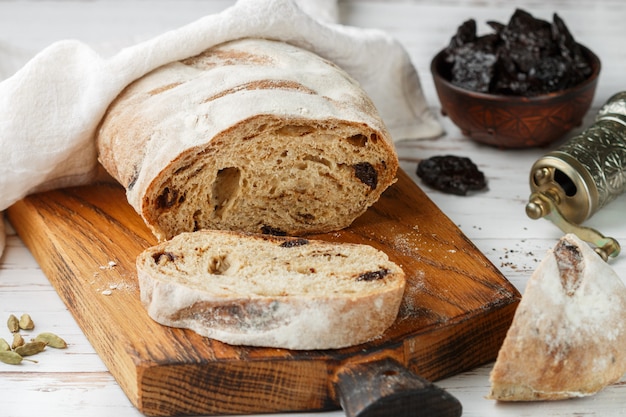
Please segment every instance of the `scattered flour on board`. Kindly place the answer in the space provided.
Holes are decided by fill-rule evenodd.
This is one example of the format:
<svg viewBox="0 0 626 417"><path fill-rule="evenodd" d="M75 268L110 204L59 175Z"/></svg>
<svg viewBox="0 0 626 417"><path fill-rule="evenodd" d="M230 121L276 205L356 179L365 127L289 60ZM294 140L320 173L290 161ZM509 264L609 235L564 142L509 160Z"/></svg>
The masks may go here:
<svg viewBox="0 0 626 417"><path fill-rule="evenodd" d="M120 279L106 283L99 283L97 290L101 295L108 296L113 295L115 291L122 291L133 292L137 290L138 286L133 280L128 281L121 277ZM99 266L99 270L93 274L94 278L101 278L100 271L104 271L112 270L118 266L117 262L111 260L105 265ZM95 284L97 283L94 279L91 284Z"/></svg>
<svg viewBox="0 0 626 417"><path fill-rule="evenodd" d="M129 292L136 291L138 287L136 284L123 281L118 282L112 282L108 284L108 287L104 288L99 288L98 291L103 295L108 296L112 295L116 291L125 291Z"/></svg>
<svg viewBox="0 0 626 417"><path fill-rule="evenodd" d="M417 301L419 298L420 292L422 292L424 288L424 284L425 272L421 270L415 270L409 277L408 275L405 290L397 320L405 319L414 316L424 309Z"/></svg>
<svg viewBox="0 0 626 417"><path fill-rule="evenodd" d="M109 261L107 265L102 265L98 268L101 270L112 269L118 264L114 261Z"/></svg>

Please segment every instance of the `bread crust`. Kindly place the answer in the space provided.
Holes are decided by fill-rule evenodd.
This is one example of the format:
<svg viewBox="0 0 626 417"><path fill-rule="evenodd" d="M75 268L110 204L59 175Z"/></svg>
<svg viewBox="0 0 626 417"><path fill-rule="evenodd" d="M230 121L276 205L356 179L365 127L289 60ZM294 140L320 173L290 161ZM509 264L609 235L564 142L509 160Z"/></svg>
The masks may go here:
<svg viewBox="0 0 626 417"><path fill-rule="evenodd" d="M258 39L244 39L220 45L196 57L167 65L148 74L126 88L110 106L100 126L97 140L100 163L126 188L128 200L160 240L168 239L182 232L207 228L296 235L334 231L346 227L378 199L384 190L395 181L398 160L392 141L372 102L354 80L335 65L309 52L281 42Z"/></svg>
<svg viewBox="0 0 626 417"><path fill-rule="evenodd" d="M366 245L331 243L321 241L223 231L205 230L180 235L144 251L136 260L141 298L151 318L164 325L191 329L201 335L236 345L249 345L307 350L312 349L334 349L363 343L379 337L394 322L399 310L405 286L405 277L402 269L388 259L384 253Z"/></svg>
<svg viewBox="0 0 626 417"><path fill-rule="evenodd" d="M491 386L490 398L502 401L520 401L557 400L591 395L620 379L626 371L626 330L625 326L626 302L626 288L612 268L584 242L572 234L567 234L547 255L530 278L509 330L501 348L490 376Z"/></svg>

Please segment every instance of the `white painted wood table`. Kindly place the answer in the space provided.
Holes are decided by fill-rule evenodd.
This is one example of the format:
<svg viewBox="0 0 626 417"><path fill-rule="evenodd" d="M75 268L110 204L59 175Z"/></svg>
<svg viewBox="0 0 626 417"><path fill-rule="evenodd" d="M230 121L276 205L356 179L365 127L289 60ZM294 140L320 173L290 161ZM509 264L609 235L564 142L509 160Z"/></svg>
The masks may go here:
<svg viewBox="0 0 626 417"><path fill-rule="evenodd" d="M521 7L535 15L549 20L555 11L563 17L577 40L594 50L601 58L603 67L593 107L581 129L589 124L597 109L614 93L626 89L626 4L620 0L523 0L513 3L495 0L468 1L448 0L360 1L339 1L342 22L353 26L382 28L397 37L407 48L420 75L427 101L436 111L447 132L444 137L433 140L403 142L398 145L403 167L419 183L415 171L417 160L435 155L452 154L471 157L490 180L488 191L465 197L448 195L423 187L428 194L520 291L546 252L563 233L546 220L530 220L523 211L529 194L528 175L531 164L549 149L501 150L479 145L464 137L450 121L440 116L429 67L431 57L447 43L459 24L470 17L476 18L481 32L486 31L486 20L507 21L515 7ZM0 265L0 337L9 337L3 320L11 313L29 312L37 322L38 329L56 332L69 340L70 349L50 353L35 366L11 366L0 363L0 416L16 417L97 416L136 417L141 415L131 404L95 352L21 241L9 226L8 247ZM5 56L0 65L4 77L23 59L59 39L76 38L99 46L104 53L182 25L210 13L218 12L231 5L233 1L95 1L0 1L0 50ZM463 402L464 416L626 416L626 383L622 381L591 397L557 402L514 404L498 404L484 398L489 389L488 376L492 364L437 382ZM626 243L626 197L620 197L585 223ZM621 277L626 278L626 253L611 262ZM291 414L301 416L341 416L344 412ZM16 61L6 60L7 53L13 55Z"/></svg>

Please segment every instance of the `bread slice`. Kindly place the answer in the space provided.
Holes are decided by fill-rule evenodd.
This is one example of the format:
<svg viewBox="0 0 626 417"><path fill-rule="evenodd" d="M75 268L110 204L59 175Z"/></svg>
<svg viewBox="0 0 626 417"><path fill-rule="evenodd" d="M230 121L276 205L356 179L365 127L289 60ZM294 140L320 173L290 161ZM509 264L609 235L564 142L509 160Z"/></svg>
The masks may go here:
<svg viewBox="0 0 626 417"><path fill-rule="evenodd" d="M112 103L102 121L97 138L100 163L126 188L128 200L160 240L168 239L182 232L203 229L218 229L289 235L329 232L345 228L377 200L385 189L395 181L398 159L391 139L371 100L355 81L340 68L312 53L282 42L259 39L243 39L219 45L198 56L161 67L133 83Z"/></svg>
<svg viewBox="0 0 626 417"><path fill-rule="evenodd" d="M619 380L626 371L626 288L611 266L605 262L584 242L571 233L562 238L543 260L529 280L521 301L499 353L490 377L491 383L490 398L503 401L555 400L592 395L606 386Z"/></svg>
<svg viewBox="0 0 626 417"><path fill-rule="evenodd" d="M190 329L202 335L235 345L248 345L297 349L334 349L363 343L380 336L396 319L404 290L405 280L403 271L382 252L366 245L331 243L315 240L221 231L204 230L179 235L146 250L137 257L137 268L142 301L151 317L163 325Z"/></svg>

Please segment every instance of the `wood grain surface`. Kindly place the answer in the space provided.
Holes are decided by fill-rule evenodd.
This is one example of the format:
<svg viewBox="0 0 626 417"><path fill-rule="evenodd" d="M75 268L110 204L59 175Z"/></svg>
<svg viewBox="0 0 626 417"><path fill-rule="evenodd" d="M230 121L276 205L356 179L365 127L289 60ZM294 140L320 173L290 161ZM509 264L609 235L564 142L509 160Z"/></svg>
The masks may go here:
<svg viewBox="0 0 626 417"><path fill-rule="evenodd" d="M434 380L473 368L495 358L520 297L517 291L402 170L398 182L385 192L381 200L346 230L314 237L327 240L366 243L383 250L406 271L408 281L404 299L396 322L381 338L366 344L338 350L306 351L230 346L198 335L191 331L161 326L149 318L140 302L134 260L140 251L157 242L127 202L123 190L119 185L104 182L90 186L64 189L32 195L14 205L8 212L9 219L30 250L92 344L133 404L146 415L205 414L234 414L335 409L339 406L331 379L334 374L350 363L363 363L390 357L422 377Z"/></svg>

